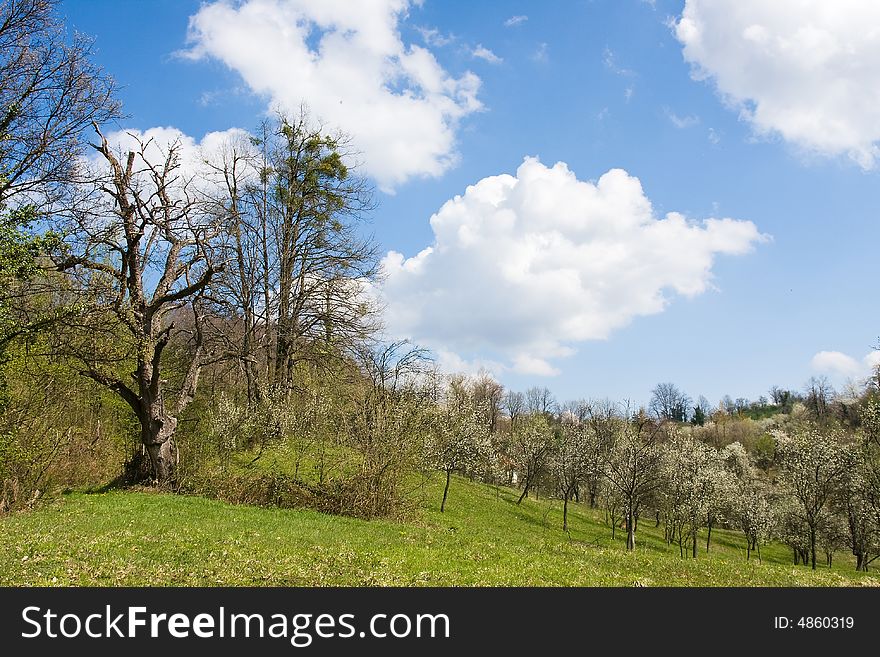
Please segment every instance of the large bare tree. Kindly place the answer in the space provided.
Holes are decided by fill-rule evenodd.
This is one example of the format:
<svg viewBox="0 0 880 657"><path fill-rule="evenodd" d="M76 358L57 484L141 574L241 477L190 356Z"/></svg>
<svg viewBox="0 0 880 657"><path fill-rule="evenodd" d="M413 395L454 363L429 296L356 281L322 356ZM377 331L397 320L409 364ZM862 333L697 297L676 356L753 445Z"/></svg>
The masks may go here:
<svg viewBox="0 0 880 657"><path fill-rule="evenodd" d="M76 354L83 366L80 372L117 393L131 407L140 423L142 442L150 458L155 479L161 484L172 483L178 458L175 437L179 415L194 397L205 355L200 297L223 266L210 260L208 245L217 235L216 217L205 212L203 199L182 167L179 142L164 148L152 142L141 142L126 154L117 153L95 125L101 143L94 146L102 162L95 186L69 209L64 218L65 248L57 257L57 268L68 273L80 290L87 292L92 331L95 322L108 317L131 344L131 353L126 354L136 367L126 376L110 359L103 359L99 348L80 349ZM174 400L168 398L163 355L175 329L175 321L189 334L189 356ZM185 321L184 309L190 309Z"/></svg>

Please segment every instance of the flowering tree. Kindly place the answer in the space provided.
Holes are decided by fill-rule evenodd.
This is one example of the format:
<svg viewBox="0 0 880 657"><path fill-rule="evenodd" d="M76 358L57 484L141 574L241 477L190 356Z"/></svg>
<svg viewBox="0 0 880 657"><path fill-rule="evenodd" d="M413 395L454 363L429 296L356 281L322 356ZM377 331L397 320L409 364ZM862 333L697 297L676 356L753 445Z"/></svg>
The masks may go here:
<svg viewBox="0 0 880 657"><path fill-rule="evenodd" d="M659 439L661 424L650 419L641 411L630 420L625 420L618 423L614 438L614 442L604 466L603 472L606 480L622 501L627 533L626 550L633 550L635 546L635 523L641 508L660 486L662 482L662 472L663 454L659 446Z"/></svg>
<svg viewBox="0 0 880 657"><path fill-rule="evenodd" d="M809 539L809 552L812 568L816 569L816 548L817 532L822 516L835 492L843 483L847 470L847 462L841 436L835 432L820 431L809 427L790 436L776 431L777 451L781 459L780 477L787 493L796 503L797 512L806 527Z"/></svg>
<svg viewBox="0 0 880 657"><path fill-rule="evenodd" d="M721 453L727 475L728 486L727 491L730 516L746 537L747 560L751 558L751 552L756 550L761 561L760 546L770 538L776 519L769 488L760 478L751 458L740 442L734 442L724 448Z"/></svg>
<svg viewBox="0 0 880 657"><path fill-rule="evenodd" d="M523 488L517 504L521 503L547 463L554 447L554 432L545 412L536 412L524 417L513 428L510 450L518 472L522 475Z"/></svg>
<svg viewBox="0 0 880 657"><path fill-rule="evenodd" d="M724 490L723 481L726 475L718 452L695 438L689 433L677 433L662 448L663 486L659 492L667 519L667 540L677 539L682 557L684 543L691 542L693 559L697 557L697 536L699 529L720 509Z"/></svg>
<svg viewBox="0 0 880 657"><path fill-rule="evenodd" d="M589 432L588 428L577 416L570 412L564 412L560 424L560 429L557 433L555 448L552 453L551 468L558 488L563 498L563 532L568 530L567 514L569 500L576 495L579 487L585 479L590 469L590 453L588 441Z"/></svg>
<svg viewBox="0 0 880 657"><path fill-rule="evenodd" d="M870 416L866 423L863 417L863 426L867 425L861 444L852 446L848 453L849 463L834 503L836 509L845 520L847 532L848 545L856 559L856 570L867 571L870 563L880 555L880 484L880 473L877 450L870 438Z"/></svg>
<svg viewBox="0 0 880 657"><path fill-rule="evenodd" d="M458 471L472 471L479 466L489 451L489 429L486 422L487 412L484 401L477 398L467 382L453 379L446 392L445 399L435 407L427 447L427 457L429 464L445 472L446 478L440 511L444 512L451 480L452 473Z"/></svg>

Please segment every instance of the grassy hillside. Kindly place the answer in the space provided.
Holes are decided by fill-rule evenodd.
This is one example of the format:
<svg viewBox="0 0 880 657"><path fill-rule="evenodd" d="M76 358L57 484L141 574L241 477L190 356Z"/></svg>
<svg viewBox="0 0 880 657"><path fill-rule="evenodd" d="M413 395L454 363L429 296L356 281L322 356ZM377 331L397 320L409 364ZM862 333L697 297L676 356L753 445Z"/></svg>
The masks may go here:
<svg viewBox="0 0 880 657"><path fill-rule="evenodd" d="M577 505L570 511L571 536L561 532L561 503L548 500L527 500L516 506L516 492L454 479L446 514L436 511L442 490L439 477L426 485L421 515L413 522L364 521L306 511L236 506L202 498L140 492L74 493L41 510L0 518L0 585L592 585L597 586L666 585L698 586L805 585L878 585L880 580L874 573L855 573L851 556L840 553L833 568L821 567L816 573L790 564L790 550L777 544L763 549L764 563L746 562L742 538L734 532L714 531L712 549L707 555L704 542L698 560L680 559L677 548L664 545L661 531L644 522L638 531L636 552L626 554L620 534L613 542L602 515Z"/></svg>

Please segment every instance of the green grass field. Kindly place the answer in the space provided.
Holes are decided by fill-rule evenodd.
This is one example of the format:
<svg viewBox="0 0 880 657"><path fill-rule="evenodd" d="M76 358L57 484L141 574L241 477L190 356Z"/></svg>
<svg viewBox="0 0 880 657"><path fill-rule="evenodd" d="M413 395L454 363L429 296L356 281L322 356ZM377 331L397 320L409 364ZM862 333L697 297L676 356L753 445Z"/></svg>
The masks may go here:
<svg viewBox="0 0 880 657"><path fill-rule="evenodd" d="M714 530L711 552L705 553L705 536L698 559L680 558L677 546L667 546L653 523L643 522L638 531L636 551L626 553L620 532L614 542L601 514L573 504L570 508L571 536L561 532L561 502L554 500L527 500L517 507L515 491L478 484L459 478L454 479L446 513L437 512L443 484L438 477L426 484L420 515L411 522L365 521L302 510L283 510L231 505L203 498L144 492L71 493L36 511L0 518L0 585L185 585L306 585L399 585L722 586L826 586L878 585L880 580L874 573L856 573L851 555L839 554L833 567L820 567L815 573L805 567L792 565L787 547L768 544L762 551L764 562L746 561L743 540L736 532Z"/></svg>

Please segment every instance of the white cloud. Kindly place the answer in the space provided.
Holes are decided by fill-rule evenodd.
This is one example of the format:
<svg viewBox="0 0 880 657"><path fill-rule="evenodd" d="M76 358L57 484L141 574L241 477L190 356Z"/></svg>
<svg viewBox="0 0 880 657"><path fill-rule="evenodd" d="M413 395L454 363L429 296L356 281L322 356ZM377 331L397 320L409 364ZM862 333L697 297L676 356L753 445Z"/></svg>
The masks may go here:
<svg viewBox="0 0 880 657"><path fill-rule="evenodd" d="M457 162L456 133L460 119L482 108L477 96L481 80L471 72L453 78L424 46L403 43L399 28L411 3L407 0L373 0L369 2L350 2L346 0L246 0L233 4L222 0L205 4L190 19L187 57L194 59L216 59L238 72L252 91L267 98L271 106L295 111L304 102L319 120L350 135L365 161L366 172L373 176L381 188L387 191L411 178L440 176Z"/></svg>
<svg viewBox="0 0 880 657"><path fill-rule="evenodd" d="M532 60L539 63L545 63L549 61L548 46L547 42L541 42L532 54L531 57Z"/></svg>
<svg viewBox="0 0 880 657"><path fill-rule="evenodd" d="M764 238L752 222L713 218L696 223L675 212L658 219L638 179L619 169L611 169L595 182L579 181L563 162L549 168L534 158L526 158L515 174L486 177L446 203L430 219L435 242L411 258L392 251L382 261L387 277L381 289L389 332L463 358L492 357L518 372L547 376L559 372L552 360L569 356L578 342L606 338L638 316L662 312L675 295L695 296L712 286L712 265L716 254L744 254Z"/></svg>
<svg viewBox="0 0 880 657"><path fill-rule="evenodd" d="M425 43L430 46L439 47L443 47L455 41L456 37L450 34L445 35L439 32L439 30L435 28L418 27L417 30L422 36Z"/></svg>
<svg viewBox="0 0 880 657"><path fill-rule="evenodd" d="M613 51L606 47L603 53L603 62L608 69L617 75L628 77L632 77L636 74L634 71L618 64L616 56Z"/></svg>
<svg viewBox="0 0 880 657"><path fill-rule="evenodd" d="M524 15L514 15L504 21L503 25L506 27L514 27L520 25L528 20L528 16Z"/></svg>
<svg viewBox="0 0 880 657"><path fill-rule="evenodd" d="M698 116L693 115L689 115L682 117L672 112L668 107L663 109L667 117L674 126L679 129L685 129L699 124L700 120Z"/></svg>
<svg viewBox="0 0 880 657"><path fill-rule="evenodd" d="M493 64L498 64L503 62L503 59L487 48L479 44L472 50L472 57L483 59L486 61Z"/></svg>
<svg viewBox="0 0 880 657"><path fill-rule="evenodd" d="M673 26L675 34L684 47L684 57L692 66L693 78L713 81L726 103L736 107L759 135L780 135L786 140L810 152L828 155L847 154L865 168L874 167L880 139L880 22L880 3L868 0L773 0L687 0L681 17Z"/></svg>
<svg viewBox="0 0 880 657"><path fill-rule="evenodd" d="M870 376L875 369L880 365L880 351L872 351L859 360L840 351L820 351L814 355L811 361L812 370L840 378L863 380Z"/></svg>

